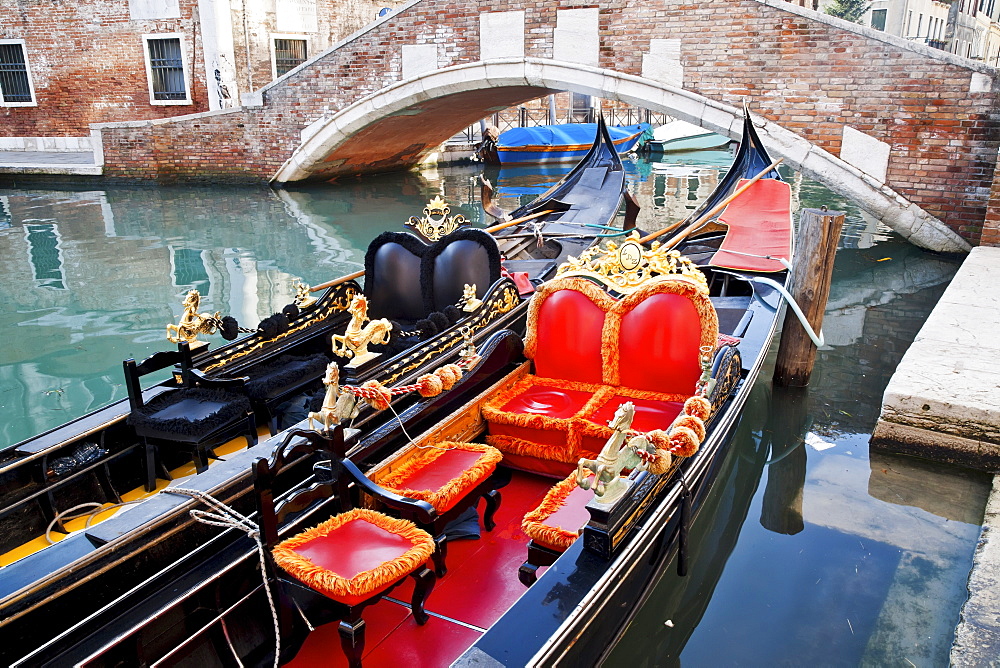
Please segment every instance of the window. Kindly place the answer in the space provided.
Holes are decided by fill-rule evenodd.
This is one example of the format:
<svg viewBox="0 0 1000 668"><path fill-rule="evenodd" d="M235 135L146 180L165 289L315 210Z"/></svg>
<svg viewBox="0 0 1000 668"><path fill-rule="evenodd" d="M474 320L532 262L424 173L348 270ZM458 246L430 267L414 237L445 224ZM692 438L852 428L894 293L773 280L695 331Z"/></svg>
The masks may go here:
<svg viewBox="0 0 1000 668"><path fill-rule="evenodd" d="M275 78L279 77L292 70L307 59L307 42L303 39L279 38L274 38L274 56Z"/></svg>
<svg viewBox="0 0 1000 668"><path fill-rule="evenodd" d="M182 38L178 35L148 35L143 38L146 43L146 61L151 104L191 104L188 91L186 74L184 64Z"/></svg>
<svg viewBox="0 0 1000 668"><path fill-rule="evenodd" d="M36 106L23 40L0 40L0 106Z"/></svg>
<svg viewBox="0 0 1000 668"><path fill-rule="evenodd" d="M886 21L887 9L876 9L871 11L871 27L880 30L884 31Z"/></svg>

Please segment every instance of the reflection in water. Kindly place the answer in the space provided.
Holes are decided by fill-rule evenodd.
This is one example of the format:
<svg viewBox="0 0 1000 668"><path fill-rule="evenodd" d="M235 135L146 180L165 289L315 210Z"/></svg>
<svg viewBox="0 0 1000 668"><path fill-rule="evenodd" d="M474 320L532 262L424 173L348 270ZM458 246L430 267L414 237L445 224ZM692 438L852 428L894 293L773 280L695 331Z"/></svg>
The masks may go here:
<svg viewBox="0 0 1000 668"><path fill-rule="evenodd" d="M775 385L772 389L774 406L782 406L780 410L772 411L768 427L764 433L770 452L767 481L762 501L760 522L763 527L776 533L791 535L801 532L804 527L802 511L802 493L806 475L807 457L804 438L808 428L807 393L801 388L786 388Z"/></svg>
<svg viewBox="0 0 1000 668"><path fill-rule="evenodd" d="M0 252L6 261L0 269L0 329L6 342L0 357L0 449L126 396L120 361L166 349L165 324L177 321L185 293L194 287L201 293L203 310L234 316L241 324L252 327L293 300L296 281L317 284L361 268L368 241L384 230L397 230L434 195L445 194L456 211L477 222L483 214L473 198L473 173L468 171L429 177L412 173L335 185L276 191L264 188L117 188L99 191L0 191L6 226L0 229Z"/></svg>

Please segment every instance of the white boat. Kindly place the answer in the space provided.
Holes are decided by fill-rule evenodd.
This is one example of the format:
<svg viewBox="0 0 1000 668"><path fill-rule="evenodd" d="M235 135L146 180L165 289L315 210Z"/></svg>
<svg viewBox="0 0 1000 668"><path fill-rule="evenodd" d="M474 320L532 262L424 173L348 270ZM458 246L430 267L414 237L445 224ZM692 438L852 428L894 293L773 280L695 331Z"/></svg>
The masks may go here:
<svg viewBox="0 0 1000 668"><path fill-rule="evenodd" d="M675 120L653 130L653 139L646 143L650 153L663 153L681 151L702 150L723 148L729 145L732 140L722 135L708 131L696 125L679 120Z"/></svg>

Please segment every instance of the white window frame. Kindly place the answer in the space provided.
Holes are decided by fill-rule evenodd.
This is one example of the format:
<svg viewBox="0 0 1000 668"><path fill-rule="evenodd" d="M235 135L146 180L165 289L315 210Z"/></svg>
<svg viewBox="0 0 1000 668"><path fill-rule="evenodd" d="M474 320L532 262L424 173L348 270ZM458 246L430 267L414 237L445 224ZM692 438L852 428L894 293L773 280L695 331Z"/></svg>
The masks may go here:
<svg viewBox="0 0 1000 668"><path fill-rule="evenodd" d="M144 60L146 72L149 100L150 105L189 105L193 104L191 96L191 72L189 64L188 51L184 35L179 33L142 34ZM180 100L159 100L155 99L149 44L152 40L179 39L181 59L185 89L185 98Z"/></svg>
<svg viewBox="0 0 1000 668"><path fill-rule="evenodd" d="M2 91L0 91L0 107L31 107L38 106L37 98L34 87L26 45L24 39L0 39L0 44L20 44L25 62L25 71L27 76L29 89L32 100L29 102L5 102L2 95Z"/></svg>
<svg viewBox="0 0 1000 668"><path fill-rule="evenodd" d="M270 48L270 58L272 81L278 78L276 64L276 40L282 39L297 40L306 42L306 49L307 55L305 63L313 56L310 55L311 47L309 36L302 34L280 33L271 33L269 42Z"/></svg>

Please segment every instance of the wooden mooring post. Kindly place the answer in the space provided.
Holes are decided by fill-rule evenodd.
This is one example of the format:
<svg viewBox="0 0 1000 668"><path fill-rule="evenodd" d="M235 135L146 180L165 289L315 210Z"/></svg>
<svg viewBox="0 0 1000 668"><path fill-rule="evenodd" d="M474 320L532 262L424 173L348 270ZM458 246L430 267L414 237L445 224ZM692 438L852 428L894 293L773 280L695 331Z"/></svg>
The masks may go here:
<svg viewBox="0 0 1000 668"><path fill-rule="evenodd" d="M829 295L833 267L838 241L845 217L844 212L828 211L824 209L804 209L801 214L792 273L792 295L815 332L820 332L825 308ZM777 384L788 387L804 387L808 385L815 361L816 347L792 309L788 307L784 320L773 379Z"/></svg>

